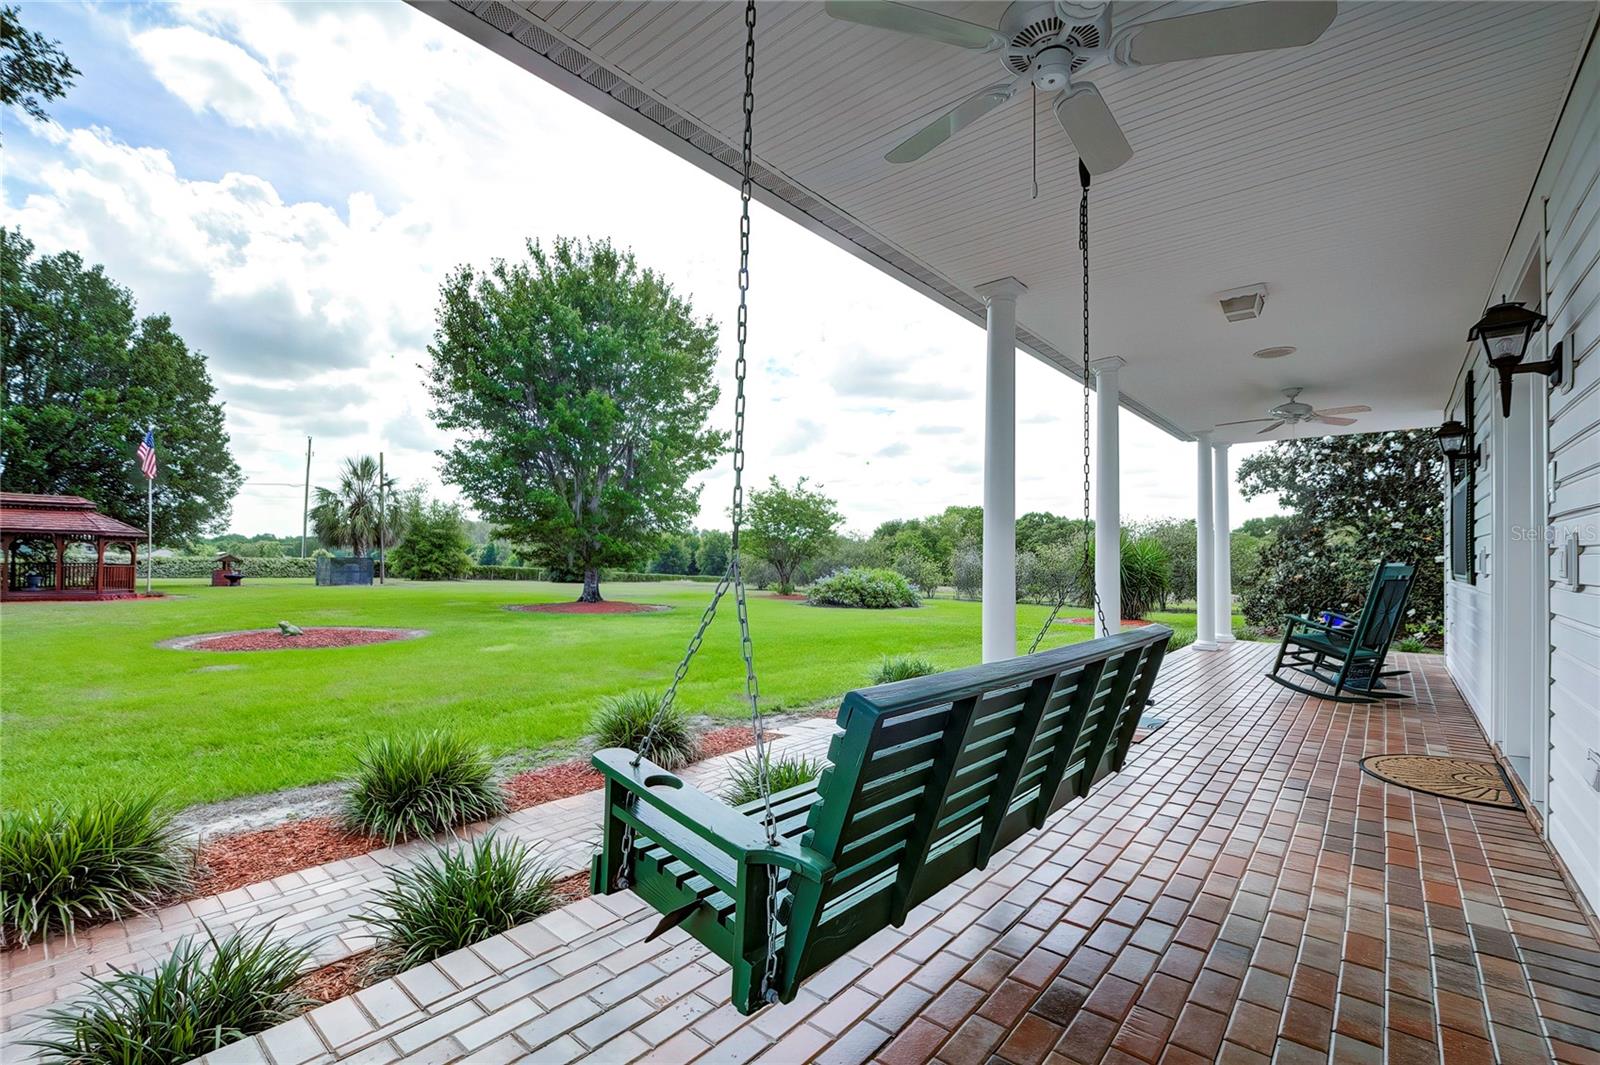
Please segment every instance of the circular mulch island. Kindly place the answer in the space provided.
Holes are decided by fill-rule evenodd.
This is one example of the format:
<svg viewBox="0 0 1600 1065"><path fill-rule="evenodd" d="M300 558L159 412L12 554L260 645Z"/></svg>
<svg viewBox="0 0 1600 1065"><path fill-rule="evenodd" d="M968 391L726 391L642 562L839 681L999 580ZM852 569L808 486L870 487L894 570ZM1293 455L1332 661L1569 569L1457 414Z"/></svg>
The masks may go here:
<svg viewBox="0 0 1600 1065"><path fill-rule="evenodd" d="M517 612L584 615L609 614L629 614L667 611L673 608L666 605L637 603L620 601L602 601L597 603L579 602L566 602L508 605L505 609Z"/></svg>
<svg viewBox="0 0 1600 1065"><path fill-rule="evenodd" d="M1119 621L1121 626L1143 627L1154 623L1144 619L1134 619L1124 618ZM1096 619L1092 617L1074 617L1063 620L1068 624L1081 625L1093 625Z"/></svg>
<svg viewBox="0 0 1600 1065"><path fill-rule="evenodd" d="M1408 789L1444 798L1508 809L1521 809L1522 805L1500 766L1494 762L1441 756L1393 754L1370 756L1360 761L1361 768L1374 777Z"/></svg>
<svg viewBox="0 0 1600 1065"><path fill-rule="evenodd" d="M361 627L307 627L298 636L285 636L277 629L246 630L179 637L159 642L158 647L183 650L221 652L265 651L346 647L415 639L428 635L428 630L415 629Z"/></svg>

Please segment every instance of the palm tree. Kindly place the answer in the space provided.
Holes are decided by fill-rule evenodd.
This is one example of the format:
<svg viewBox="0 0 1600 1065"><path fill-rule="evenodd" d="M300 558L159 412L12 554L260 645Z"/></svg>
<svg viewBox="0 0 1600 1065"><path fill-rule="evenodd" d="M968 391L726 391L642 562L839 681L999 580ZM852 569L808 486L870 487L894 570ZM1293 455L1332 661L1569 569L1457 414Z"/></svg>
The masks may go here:
<svg viewBox="0 0 1600 1065"><path fill-rule="evenodd" d="M334 491L320 486L316 488L316 505L311 509L310 518L317 538L326 548L349 547L358 558L378 545L380 488L377 462L370 455L345 459L340 469L338 490ZM397 497L395 477L385 476L383 484L384 506L383 539L386 548L398 541L403 519L400 501Z"/></svg>

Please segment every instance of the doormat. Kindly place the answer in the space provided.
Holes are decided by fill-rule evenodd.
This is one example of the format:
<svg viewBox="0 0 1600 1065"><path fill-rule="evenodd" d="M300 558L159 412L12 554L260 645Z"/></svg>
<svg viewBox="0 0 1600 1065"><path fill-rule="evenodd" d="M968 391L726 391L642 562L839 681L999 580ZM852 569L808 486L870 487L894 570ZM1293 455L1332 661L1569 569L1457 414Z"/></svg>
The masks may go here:
<svg viewBox="0 0 1600 1065"><path fill-rule="evenodd" d="M1474 804L1519 810L1523 808L1513 787L1498 764L1494 762L1441 756L1392 754L1371 756L1361 760L1361 768L1374 777L1407 789Z"/></svg>

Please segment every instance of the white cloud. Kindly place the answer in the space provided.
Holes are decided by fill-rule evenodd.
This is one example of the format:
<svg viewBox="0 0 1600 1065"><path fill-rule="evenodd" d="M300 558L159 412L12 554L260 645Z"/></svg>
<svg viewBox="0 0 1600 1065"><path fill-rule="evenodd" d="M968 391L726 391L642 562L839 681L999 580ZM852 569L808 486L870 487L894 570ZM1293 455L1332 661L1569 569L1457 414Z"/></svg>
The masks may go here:
<svg viewBox="0 0 1600 1065"><path fill-rule="evenodd" d="M197 113L212 111L230 124L247 128L289 128L294 118L286 99L265 68L251 55L238 46L189 26L177 26L148 30L133 37L133 45L164 86Z"/></svg>

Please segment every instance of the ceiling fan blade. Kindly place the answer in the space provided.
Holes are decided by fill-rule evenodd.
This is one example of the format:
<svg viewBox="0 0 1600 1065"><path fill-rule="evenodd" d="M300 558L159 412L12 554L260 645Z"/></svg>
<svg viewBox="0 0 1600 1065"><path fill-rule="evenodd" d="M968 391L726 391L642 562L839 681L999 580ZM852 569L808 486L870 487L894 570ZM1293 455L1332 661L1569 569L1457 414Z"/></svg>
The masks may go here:
<svg viewBox="0 0 1600 1065"><path fill-rule="evenodd" d="M829 0L825 5L826 14L836 19L923 37L959 47L978 50L986 50L1003 43L998 33L992 29L929 10L888 0Z"/></svg>
<svg viewBox="0 0 1600 1065"><path fill-rule="evenodd" d="M1120 127L1098 89L1091 83L1084 82L1072 85L1058 96L1054 104L1056 117L1073 144L1080 158L1091 174L1100 175L1115 170L1131 158L1133 151Z"/></svg>
<svg viewBox="0 0 1600 1065"><path fill-rule="evenodd" d="M1267 0L1192 13L1131 26L1113 45L1113 53L1123 64L1146 65L1307 45L1317 40L1332 22L1338 10L1335 0L1309 0L1303 3Z"/></svg>
<svg viewBox="0 0 1600 1065"><path fill-rule="evenodd" d="M1259 430L1257 435L1259 435L1271 432L1281 427L1284 423L1284 421L1281 420L1275 421L1261 430Z"/></svg>
<svg viewBox="0 0 1600 1065"><path fill-rule="evenodd" d="M1217 423L1216 428L1220 428L1228 426L1254 424L1273 421L1275 419L1267 418L1259 418Z"/></svg>
<svg viewBox="0 0 1600 1065"><path fill-rule="evenodd" d="M925 156L962 129L1007 102L1014 96L1017 81L989 86L958 104L889 151L885 157L888 162L896 164L912 162Z"/></svg>
<svg viewBox="0 0 1600 1065"><path fill-rule="evenodd" d="M1328 424L1344 426L1356 424L1356 419L1333 416L1329 416L1323 413L1319 412L1312 415L1310 420L1315 420Z"/></svg>
<svg viewBox="0 0 1600 1065"><path fill-rule="evenodd" d="M1314 411L1319 416L1352 414L1370 412L1372 408L1365 405L1352 405L1340 407Z"/></svg>

